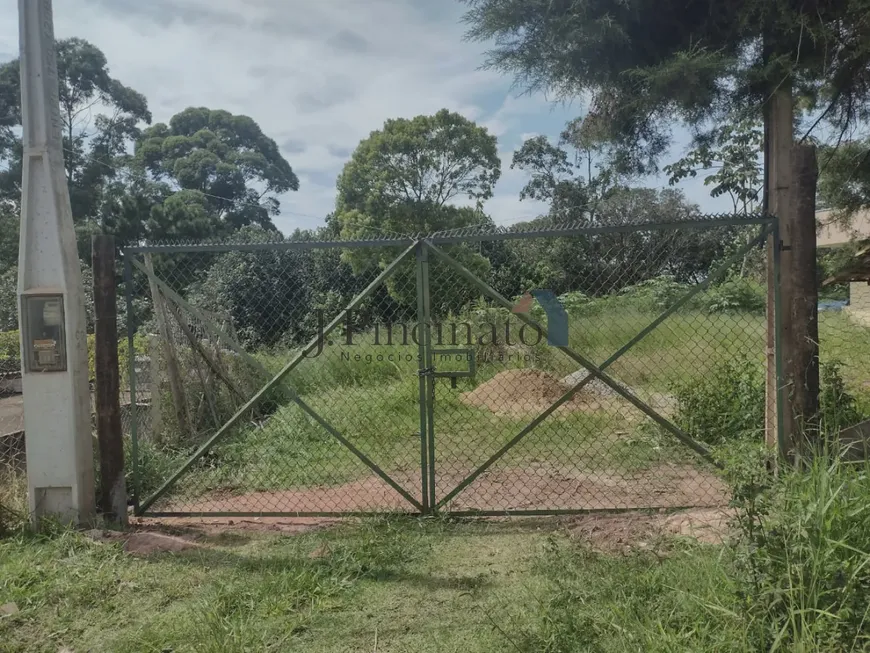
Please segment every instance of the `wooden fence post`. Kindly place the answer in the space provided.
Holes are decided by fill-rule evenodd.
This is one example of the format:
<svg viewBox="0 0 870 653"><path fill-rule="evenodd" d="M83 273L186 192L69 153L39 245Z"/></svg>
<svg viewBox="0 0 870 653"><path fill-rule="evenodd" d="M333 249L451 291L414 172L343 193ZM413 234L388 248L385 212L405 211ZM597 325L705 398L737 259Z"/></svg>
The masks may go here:
<svg viewBox="0 0 870 653"><path fill-rule="evenodd" d="M819 444L819 397L820 393L817 259L815 205L818 170L815 146L805 145L793 145L791 156L792 195L790 203L791 210L782 224L782 235L784 246L782 254L782 280L784 304L784 326L788 339L783 351L783 367L786 397L783 421L789 457L792 461L812 455L814 447Z"/></svg>
<svg viewBox="0 0 870 653"><path fill-rule="evenodd" d="M127 526L127 498L125 482L123 443L119 395L120 389L116 304L115 269L115 250L113 237L109 235L94 235L92 239L92 256L95 322L95 365L96 387L95 398L97 433L98 437L101 481L100 508L107 523L118 526Z"/></svg>
<svg viewBox="0 0 870 653"><path fill-rule="evenodd" d="M774 248L780 247L784 241L783 226L791 214L791 152L794 140L793 115L793 99L790 81L785 81L772 93L769 104L765 109L765 155L766 211L780 220L780 242L775 242L773 234L768 238L767 261L767 339L765 431L767 445L775 452L779 447L779 421L777 401L778 387L775 355L775 289ZM787 275L784 257L781 262L781 276L780 296L784 319L780 320L782 328L780 344L782 354L788 349L788 300L785 280Z"/></svg>

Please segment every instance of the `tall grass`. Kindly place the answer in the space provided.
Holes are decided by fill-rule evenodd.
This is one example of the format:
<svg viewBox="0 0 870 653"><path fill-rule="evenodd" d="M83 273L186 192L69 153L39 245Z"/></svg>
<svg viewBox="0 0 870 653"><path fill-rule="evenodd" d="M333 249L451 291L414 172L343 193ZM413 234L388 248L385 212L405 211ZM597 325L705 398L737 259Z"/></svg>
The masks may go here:
<svg viewBox="0 0 870 653"><path fill-rule="evenodd" d="M25 473L8 466L0 465L0 537L10 534L19 530L27 523L28 510L27 485Z"/></svg>
<svg viewBox="0 0 870 653"><path fill-rule="evenodd" d="M639 550L621 557L595 552L585 546L555 538L539 558L539 573L547 580L546 591L535 597L533 626L513 632L518 649L531 652L726 651L833 653L870 650L870 465L846 463L832 451L822 451L803 469L785 470L775 479L765 465L769 454L761 444L750 448L741 445L724 457L736 513L733 537L722 547L684 543L659 543L655 550Z"/></svg>
<svg viewBox="0 0 870 653"><path fill-rule="evenodd" d="M755 472L746 473L747 466L737 466L733 476L740 534L732 546L744 617L764 651L858 651L870 648L870 465L846 463L835 451L819 451L806 468L786 471L772 483Z"/></svg>

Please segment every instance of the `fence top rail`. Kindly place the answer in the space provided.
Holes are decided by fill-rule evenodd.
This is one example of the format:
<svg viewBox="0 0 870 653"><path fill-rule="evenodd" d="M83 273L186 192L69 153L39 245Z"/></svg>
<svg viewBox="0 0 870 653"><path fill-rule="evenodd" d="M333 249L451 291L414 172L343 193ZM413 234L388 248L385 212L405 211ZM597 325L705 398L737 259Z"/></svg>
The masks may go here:
<svg viewBox="0 0 870 653"><path fill-rule="evenodd" d="M217 252L340 248L407 247L415 242L424 240L432 244L444 244L515 239L589 235L604 233L675 229L700 229L712 227L766 225L776 222L776 217L763 214L742 215L738 214L709 214L659 222L626 220L592 223L581 221L563 223L549 222L543 219L506 226L499 226L489 223L468 226L422 234L390 234L360 239L299 239L287 238L277 232L264 232L260 235L207 240L167 240L123 247L122 251L132 253L213 253Z"/></svg>

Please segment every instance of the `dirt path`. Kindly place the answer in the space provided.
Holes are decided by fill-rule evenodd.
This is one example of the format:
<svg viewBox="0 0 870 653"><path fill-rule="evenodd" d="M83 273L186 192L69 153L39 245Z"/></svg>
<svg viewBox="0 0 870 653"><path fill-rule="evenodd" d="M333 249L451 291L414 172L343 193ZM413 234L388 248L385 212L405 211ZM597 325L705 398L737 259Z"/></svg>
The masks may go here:
<svg viewBox="0 0 870 653"><path fill-rule="evenodd" d="M605 509L715 507L727 504L726 489L720 480L710 473L688 465L663 464L642 471L624 472L579 470L549 463L535 463L519 468L490 470L480 476L446 507L453 511L563 510L570 509L600 510ZM215 492L200 498L185 500L180 497L161 502L153 509L157 512L212 513L216 512L291 513L323 512L414 511L414 507L378 476L369 477L338 485L236 494ZM438 474L436 485L437 495L443 497L466 477L470 470ZM390 476L413 496L419 496L419 471L394 473Z"/></svg>

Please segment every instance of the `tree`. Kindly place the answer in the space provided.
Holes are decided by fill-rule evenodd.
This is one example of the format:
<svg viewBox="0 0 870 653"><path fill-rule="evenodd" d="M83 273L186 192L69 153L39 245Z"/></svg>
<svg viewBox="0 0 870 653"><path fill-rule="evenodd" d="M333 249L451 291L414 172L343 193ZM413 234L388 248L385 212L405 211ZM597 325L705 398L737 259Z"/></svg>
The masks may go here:
<svg viewBox="0 0 870 653"><path fill-rule="evenodd" d="M275 141L265 136L256 122L248 116L236 116L226 111L203 108L189 108L172 117L168 125L160 123L146 130L136 145L136 160L154 181L163 183L168 190L177 191L178 197L152 216L156 225L171 223L181 232L198 235L218 229L234 231L246 225L256 224L268 229L275 229L271 218L280 212L280 204L275 195L298 190L299 182L289 163L283 158Z"/></svg>
<svg viewBox="0 0 870 653"><path fill-rule="evenodd" d="M61 128L63 139L65 168L69 185L73 217L78 225L93 221L98 222L103 205L113 193L110 187L126 164L129 145L140 136L141 123L151 124L151 115L144 96L110 76L106 56L95 46L79 37L56 41ZM15 131L21 124L19 60L6 62L0 69L0 160L2 164L0 175L0 196L17 207L21 190L21 143Z"/></svg>
<svg viewBox="0 0 870 653"><path fill-rule="evenodd" d="M676 119L701 130L734 115L758 120L772 95L790 98L794 89L799 111L817 116L842 134L870 114L870 22L866 21L870 5L868 0L773 1L761 0L676 2L667 0L464 0L470 8L465 17L471 39L493 42L486 65L514 75L517 84L528 90L552 90L558 97L589 100L588 120L594 120L601 136L612 145L611 158L620 171L652 172L669 144L671 127Z"/></svg>
<svg viewBox="0 0 870 653"><path fill-rule="evenodd" d="M762 195L762 169L759 155L763 144L763 131L758 121L750 120L727 121L696 141L695 146L685 157L665 167L664 171L669 175L669 183L673 185L688 177L696 177L699 171L716 170L704 177L704 184L711 187L711 197L718 197L727 194L731 200L734 214L750 215L756 212Z"/></svg>
<svg viewBox="0 0 870 653"><path fill-rule="evenodd" d="M388 120L380 131L375 131L360 143L339 177L336 216L345 236L352 236L364 228L373 228L384 233L414 234L461 226L473 218L473 213L461 211L450 205L451 200L466 198L474 200L479 204L491 197L493 188L500 175L500 163L495 135L460 115L444 109L432 116Z"/></svg>
<svg viewBox="0 0 870 653"><path fill-rule="evenodd" d="M819 197L822 205L828 208L834 209L836 218L847 223L855 212L870 208L870 138L861 140L849 141L837 147L822 148L819 158L820 162Z"/></svg>
<svg viewBox="0 0 870 653"><path fill-rule="evenodd" d="M344 238L371 237L372 233L389 236L423 234L486 222L479 205L492 195L493 188L500 175L500 163L495 136L462 116L444 109L432 116L388 120L382 130L373 132L360 143L339 177L335 218ZM343 259L351 263L355 272L386 265L399 253L395 247L364 250L360 249L346 251ZM409 263L388 281L391 297L410 309L416 305L415 272ZM488 268L487 259L462 245L448 248L450 254L480 274L485 274ZM433 290L432 305L435 310L449 310L459 306L470 297L470 288L451 294ZM477 202L477 209L455 206L451 202L465 198Z"/></svg>
<svg viewBox="0 0 870 653"><path fill-rule="evenodd" d="M577 291L594 296L613 294L626 287L657 276L667 275L682 283L695 283L704 278L714 261L721 258L735 230L721 229L686 232L652 228L628 231L590 233L567 237L520 239L493 244L483 250L492 262L491 282L505 296L516 296L532 288L547 288L558 294ZM699 208L686 200L680 190L618 187L598 204L594 224L601 226L625 224L628 215L634 223L651 225L691 220L699 215ZM553 226L553 218L546 216L532 221L524 226L544 228Z"/></svg>
<svg viewBox="0 0 870 653"><path fill-rule="evenodd" d="M539 135L526 140L514 154L511 167L530 172L530 179L520 192L520 201L528 198L550 203L550 217L559 222L594 222L598 204L615 190L618 175L601 160L604 149L587 128L590 124L579 120L570 121L556 145L552 144L547 137Z"/></svg>

